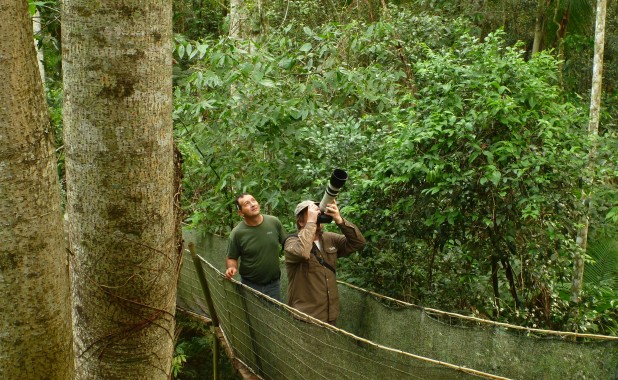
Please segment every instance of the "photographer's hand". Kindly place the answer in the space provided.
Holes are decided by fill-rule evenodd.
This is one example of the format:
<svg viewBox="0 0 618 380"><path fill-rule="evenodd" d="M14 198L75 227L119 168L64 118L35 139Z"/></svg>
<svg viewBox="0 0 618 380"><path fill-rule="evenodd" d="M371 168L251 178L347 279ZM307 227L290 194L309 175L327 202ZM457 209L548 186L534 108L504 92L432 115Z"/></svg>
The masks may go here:
<svg viewBox="0 0 618 380"><path fill-rule="evenodd" d="M319 206L313 204L308 207L308 213L307 222L317 222L318 215L320 214L320 210Z"/></svg>
<svg viewBox="0 0 618 380"><path fill-rule="evenodd" d="M325 215L326 214L333 217L333 221L337 224L339 224L343 223L343 219L340 214L340 212L335 200L334 199L333 203L328 204L326 207Z"/></svg>

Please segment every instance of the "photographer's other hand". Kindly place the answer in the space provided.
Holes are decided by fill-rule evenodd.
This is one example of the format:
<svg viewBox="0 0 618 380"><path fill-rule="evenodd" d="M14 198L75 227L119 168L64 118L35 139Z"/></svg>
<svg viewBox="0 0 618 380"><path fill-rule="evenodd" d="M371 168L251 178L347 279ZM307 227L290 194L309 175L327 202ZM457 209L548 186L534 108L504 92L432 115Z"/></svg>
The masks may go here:
<svg viewBox="0 0 618 380"><path fill-rule="evenodd" d="M327 205L326 208L325 214L330 216L333 217L333 221L337 224L339 224L343 223L343 219L340 214L340 212L335 200L333 200L333 202Z"/></svg>

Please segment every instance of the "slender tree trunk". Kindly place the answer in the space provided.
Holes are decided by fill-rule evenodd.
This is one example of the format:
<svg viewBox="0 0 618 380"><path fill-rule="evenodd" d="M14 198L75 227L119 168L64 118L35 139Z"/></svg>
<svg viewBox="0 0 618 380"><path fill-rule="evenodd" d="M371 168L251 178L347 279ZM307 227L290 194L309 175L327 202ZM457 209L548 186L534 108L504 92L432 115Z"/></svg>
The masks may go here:
<svg viewBox="0 0 618 380"><path fill-rule="evenodd" d="M559 7L557 3L556 10L554 16L554 22L557 26L556 37L557 50L559 62L558 65L558 71L559 81L562 85L563 81L563 73L564 51L564 41L567 31L567 27L570 17L570 4L563 11L559 22L557 19L558 15Z"/></svg>
<svg viewBox="0 0 618 380"><path fill-rule="evenodd" d="M602 86L603 61L605 38L605 25L607 4L607 0L598 0L596 10L595 35L595 45L593 67L590 112L590 117L588 129L589 135L592 140L592 145L588 160L590 169L594 169L594 162L596 154L596 146L598 138L598 129L600 113ZM589 215L591 206L590 201L590 194L584 194L583 198L585 210L584 220L582 222L583 227L578 231L577 238L577 243L580 248L580 252L575 259L571 293L571 300L574 302L579 302L581 298L581 293L583 285L584 261L584 255L586 251L587 245L589 222Z"/></svg>
<svg viewBox="0 0 618 380"><path fill-rule="evenodd" d="M535 26L534 35L534 40L531 54L533 55L541 51L543 40L545 28L545 24L547 7L547 0L538 0L536 12Z"/></svg>
<svg viewBox="0 0 618 380"><path fill-rule="evenodd" d="M46 77L44 67L44 53L42 48L39 48L38 43L35 37L35 44L37 55L37 61L41 78L43 83L45 83ZM38 8L32 18L34 33L35 36L41 34L41 17Z"/></svg>
<svg viewBox="0 0 618 380"><path fill-rule="evenodd" d="M249 35L249 15L245 4L245 0L230 0L230 11L229 36L234 38L241 39L246 39Z"/></svg>
<svg viewBox="0 0 618 380"><path fill-rule="evenodd" d="M491 255L491 267L492 271L491 275L492 287L494 295L494 305L497 315L499 314L500 310L500 295L499 291L498 270L498 259L496 255Z"/></svg>
<svg viewBox="0 0 618 380"><path fill-rule="evenodd" d="M262 17L262 5L261 0L250 1L244 0L230 0L230 26L228 34L230 37L241 40L248 40L249 44L249 49L252 49L256 38L266 26Z"/></svg>
<svg viewBox="0 0 618 380"><path fill-rule="evenodd" d="M71 259L76 361L76 378L84 379L169 379L173 352L176 287L180 258L176 249L174 205L174 182L172 120L172 2L165 0L147 0L136 2L116 0L65 0L62 17L64 109L69 247Z"/></svg>
<svg viewBox="0 0 618 380"><path fill-rule="evenodd" d="M0 379L71 379L73 370L68 269L64 240L59 185L54 147L45 98L33 42L33 28L26 0L0 0L0 245Z"/></svg>
<svg viewBox="0 0 618 380"><path fill-rule="evenodd" d="M598 130L600 114L601 99L603 72L603 60L605 40L605 25L607 4L607 0L598 0L597 3L595 29L595 45L592 82L591 94L590 117L590 121L588 130L590 135L594 137L598 136Z"/></svg>
<svg viewBox="0 0 618 380"><path fill-rule="evenodd" d="M513 272L512 267L508 258L501 258L501 262L505 271L506 276L509 286L510 292L515 304L515 307L519 309L521 305L517 292L517 289L515 279Z"/></svg>
<svg viewBox="0 0 618 380"><path fill-rule="evenodd" d="M433 248L431 254L428 267L427 285L427 289L430 293L431 292L433 284L433 268L435 261L436 254L438 251L438 243L434 242Z"/></svg>
<svg viewBox="0 0 618 380"><path fill-rule="evenodd" d="M510 256L502 259L502 263L505 270L507 279L509 283L511 295L515 302L515 306L519 308L522 306L517 293L516 281L515 276L509 257L517 257L516 245L511 242L503 241L508 250ZM523 288L523 281L522 286Z"/></svg>

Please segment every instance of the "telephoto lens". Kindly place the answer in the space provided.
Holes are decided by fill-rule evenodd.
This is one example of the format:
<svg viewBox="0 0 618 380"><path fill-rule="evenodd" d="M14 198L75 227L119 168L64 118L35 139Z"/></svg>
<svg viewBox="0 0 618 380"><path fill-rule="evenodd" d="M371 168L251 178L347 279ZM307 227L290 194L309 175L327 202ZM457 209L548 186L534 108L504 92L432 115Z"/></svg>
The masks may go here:
<svg viewBox="0 0 618 380"><path fill-rule="evenodd" d="M323 213L326 209L326 205L332 202L337 196L339 192L345 183L348 177L347 172L341 169L335 169L332 174L329 182L327 186L323 197L319 205L320 211Z"/></svg>

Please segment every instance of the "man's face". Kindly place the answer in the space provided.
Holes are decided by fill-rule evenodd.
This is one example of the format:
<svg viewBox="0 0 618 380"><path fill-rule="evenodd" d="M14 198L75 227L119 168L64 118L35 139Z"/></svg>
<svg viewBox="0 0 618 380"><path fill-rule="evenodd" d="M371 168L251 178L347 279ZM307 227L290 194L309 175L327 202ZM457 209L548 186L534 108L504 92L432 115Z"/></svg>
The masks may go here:
<svg viewBox="0 0 618 380"><path fill-rule="evenodd" d="M247 217L256 216L260 214L260 206L256 199L251 195L246 195L238 199L238 203L240 204L240 208L239 212L241 216Z"/></svg>

